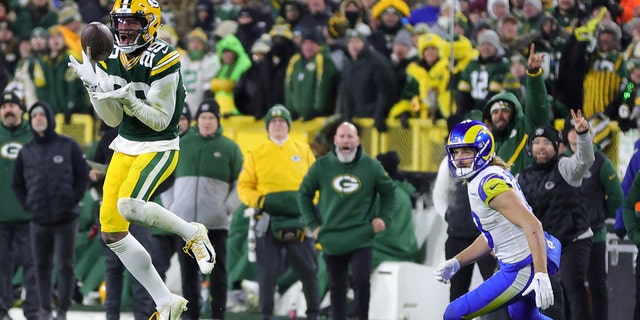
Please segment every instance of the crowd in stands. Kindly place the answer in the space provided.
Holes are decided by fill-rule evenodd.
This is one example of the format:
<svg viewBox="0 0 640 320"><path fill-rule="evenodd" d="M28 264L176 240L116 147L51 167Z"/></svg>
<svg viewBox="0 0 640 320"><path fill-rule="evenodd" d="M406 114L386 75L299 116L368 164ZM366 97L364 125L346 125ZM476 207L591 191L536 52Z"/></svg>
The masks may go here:
<svg viewBox="0 0 640 320"><path fill-rule="evenodd" d="M450 125L458 122L471 110L480 109L491 97L502 92L512 92L524 104L525 64L532 42L538 52L546 53L542 68L553 119L565 119L569 109L582 109L587 119L601 113L618 122L623 130L636 127L640 111L635 102L638 80L633 72L640 63L640 25L631 2L561 0L556 2L536 0L456 1L434 0L419 2L397 0L371 1L225 1L199 0L195 1L162 1L162 24L157 36L177 47L182 55L182 70L189 108L193 116L203 98L214 97L220 105L222 116L249 115L261 119L270 106L280 102L291 111L294 119L309 120L338 113L348 120L355 117L373 118L378 131L386 131L385 119L393 118L405 120L412 118L448 119ZM81 49L79 34L86 23L99 20L109 25L110 0L63 1L0 1L0 49L2 53L0 87L18 90L28 106L39 100L49 103L57 114L94 113L81 82L67 70L68 54L79 57Z"/></svg>
<svg viewBox="0 0 640 320"><path fill-rule="evenodd" d="M455 0L271 0L161 0L162 24L155 36L179 50L182 76L186 97L180 136L198 135L198 127L188 128L203 113L212 113L222 128L227 117L243 115L263 120L272 106L280 104L295 122L336 115L347 122L359 118L372 118L375 129L382 133L388 130L387 121L397 118L406 129L411 118L445 120L450 128L467 118L484 121L496 137L496 154L512 165L514 176L535 162L526 154L532 129L549 126L556 120L571 119L569 110L580 110L586 119L606 118L617 122L622 132L640 127L640 4L632 0ZM39 102L49 105L53 114L63 114L67 123L73 114L96 115L82 81L68 65L70 55L81 60L80 34L84 25L97 20L111 26L109 15L113 0L0 0L0 89L16 94L2 101L18 101L24 113ZM223 286L239 291L241 280L256 276L255 264L246 257L248 218L243 215L249 203L237 204L226 213L232 216L231 225L223 224L220 240L227 244ZM411 247L394 248L393 232L404 233L392 223L373 253L374 266L385 260L417 261L415 238L405 240ZM615 180L616 197L584 225L595 233L588 236L592 261L602 264L604 216L611 217L622 202L617 192L620 182ZM437 210L448 213L466 187L445 181L441 185L450 200ZM607 277L600 268L581 269L590 282L602 289ZM592 168L594 176L607 176L611 171L610 160L596 151L599 168ZM472 275L468 272L451 293L452 300L465 293ZM592 312L606 313L606 296L593 294ZM568 155L574 154L569 138L558 134L549 141L566 146ZM477 234L468 221L463 222L462 240L469 241ZM573 303L568 296L566 317L575 316L578 304L588 314L589 306ZM599 190L593 197L613 194L596 182L587 191ZM225 182L235 192L239 172ZM320 258L315 271L326 274L326 266ZM411 204L410 191L402 192L403 204ZM496 261L485 261L487 278ZM384 169L396 175L398 161ZM320 279L321 292L332 281ZM159 261L166 273L168 256ZM213 312L224 317L224 304ZM215 105L215 111L201 109L206 104ZM174 250L176 239L165 239ZM399 187L403 178L391 176ZM157 246L163 235L153 234ZM556 156L565 151L555 147ZM461 234L450 231L452 239ZM438 175L447 175L445 166ZM111 274L122 274L121 268ZM189 287L194 297L196 288Z"/></svg>

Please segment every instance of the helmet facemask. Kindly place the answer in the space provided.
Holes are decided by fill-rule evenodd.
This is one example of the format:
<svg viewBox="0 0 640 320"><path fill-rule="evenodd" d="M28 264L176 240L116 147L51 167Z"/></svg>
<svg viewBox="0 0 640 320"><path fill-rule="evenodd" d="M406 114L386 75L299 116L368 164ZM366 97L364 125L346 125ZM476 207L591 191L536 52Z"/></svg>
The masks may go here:
<svg viewBox="0 0 640 320"><path fill-rule="evenodd" d="M116 14L112 13L111 16L112 31L114 35L116 45L119 47L121 51L127 54L131 53L149 43L152 38L149 34L147 19L142 14ZM140 23L141 27L137 29L120 29L125 22L132 18Z"/></svg>
<svg viewBox="0 0 640 320"><path fill-rule="evenodd" d="M122 0L116 0L110 15L111 21L111 29L114 36L115 44L123 52L127 54L131 53L149 44L154 38L161 23L161 10L157 1L153 0L142 1ZM132 24L134 20L141 26L136 29L128 28L124 29L124 24L128 23Z"/></svg>
<svg viewBox="0 0 640 320"><path fill-rule="evenodd" d="M478 172L489 165L490 161L495 157L494 144L494 139L489 129L482 123L478 121L463 121L454 128L450 134L446 149L448 156L449 167L453 176L460 179L467 179L472 177ZM473 154L462 158L454 159L456 149L467 148L472 150ZM473 159L469 166L459 166L462 161Z"/></svg>

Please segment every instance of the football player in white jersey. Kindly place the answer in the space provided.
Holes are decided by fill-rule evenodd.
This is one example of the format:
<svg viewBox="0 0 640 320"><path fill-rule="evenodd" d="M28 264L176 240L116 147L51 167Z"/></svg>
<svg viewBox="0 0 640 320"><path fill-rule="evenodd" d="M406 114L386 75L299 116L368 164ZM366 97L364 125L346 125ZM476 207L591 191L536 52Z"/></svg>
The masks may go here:
<svg viewBox="0 0 640 320"><path fill-rule="evenodd" d="M174 47L156 37L161 21L161 10L157 0L116 0L110 15L115 47L108 59L94 63L84 51L82 64L71 56L69 65L82 79L88 91L95 110L105 123L112 127L119 126L118 135L109 147L115 151L106 173L100 216L102 236L108 247L112 249L131 273L149 292L157 306L156 318L162 320L177 320L187 307L187 299L171 293L151 263L150 255L128 231L130 222L137 223L179 235L186 241L185 252L195 257L202 272L208 275L212 271L215 261L215 252L208 237L206 227L197 223L189 223L157 204L149 201L155 190L174 170L178 160L179 138L179 118L184 106L185 92L180 71L180 60L178 52Z"/></svg>
<svg viewBox="0 0 640 320"><path fill-rule="evenodd" d="M561 246L559 241L543 231L542 225L532 212L516 180L508 169L508 165L500 158L496 156L493 135L486 125L479 121L467 120L456 125L450 133L447 145L450 169L454 177L466 180L468 184L468 193L473 219L481 234L472 244L453 258L439 264L434 272L435 279L445 283L463 266L472 263L487 254L493 254L498 258L501 268L498 272L475 289L455 300L449 304L444 314L444 319L471 319L507 305L510 315L514 319L550 319L540 313L539 308L545 309L555 302L548 274L552 274L558 271Z"/></svg>

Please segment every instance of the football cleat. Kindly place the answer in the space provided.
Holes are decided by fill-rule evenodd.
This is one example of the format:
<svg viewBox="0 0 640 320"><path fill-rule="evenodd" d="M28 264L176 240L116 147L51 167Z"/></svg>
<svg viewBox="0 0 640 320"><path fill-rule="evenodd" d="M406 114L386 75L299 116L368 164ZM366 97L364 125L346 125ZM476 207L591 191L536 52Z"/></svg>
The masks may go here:
<svg viewBox="0 0 640 320"><path fill-rule="evenodd" d="M183 247L183 251L196 259L200 269L203 274L209 274L211 273L216 261L216 253L208 237L208 231L206 227L199 223L192 222L192 224L197 227L197 232L190 239L186 241L186 245Z"/></svg>
<svg viewBox="0 0 640 320"><path fill-rule="evenodd" d="M172 293L171 300L169 304L164 306L157 306L157 312L153 313L149 319L150 320L179 320L182 313L187 310L187 305L188 301L184 298L178 295Z"/></svg>

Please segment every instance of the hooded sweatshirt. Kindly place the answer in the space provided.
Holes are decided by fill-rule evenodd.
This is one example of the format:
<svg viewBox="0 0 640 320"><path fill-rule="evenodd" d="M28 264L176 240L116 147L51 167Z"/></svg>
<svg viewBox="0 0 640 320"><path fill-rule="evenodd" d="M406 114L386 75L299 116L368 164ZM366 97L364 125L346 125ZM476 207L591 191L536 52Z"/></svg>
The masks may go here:
<svg viewBox="0 0 640 320"><path fill-rule="evenodd" d="M33 127L33 111L39 107L43 108L48 121L47 127L42 137L32 129L34 140L26 144L20 152L16 161L12 185L15 194L20 202L32 216L32 222L41 225L53 226L77 219L79 212L78 205L89 185L89 168L79 145L72 139L66 136L58 135L55 131L56 125L53 111L49 105L43 102L37 102L31 109L29 115L30 123Z"/></svg>
<svg viewBox="0 0 640 320"><path fill-rule="evenodd" d="M311 231L320 226L318 241L322 246L325 253L331 255L344 255L357 249L368 247L372 247L375 234L371 222L375 218L381 218L388 227L394 212L395 198L394 183L386 173L380 162L366 155L360 146L355 159L349 163L341 163L333 151L317 160L309 170L302 183L299 190L298 203L306 224ZM315 214L313 199L317 190L321 193L318 204L319 216ZM376 211L376 200L379 196L380 209Z"/></svg>
<svg viewBox="0 0 640 320"><path fill-rule="evenodd" d="M547 98L547 93L541 69L537 74L531 74L527 70L526 89L526 103L524 108L520 103L514 94L507 92L499 93L494 96L485 104L483 112L483 122L492 129L495 141L495 147L497 155L512 165L511 172L515 175L532 163L532 159L524 151L529 134L534 128L547 126L551 124L550 113L550 104ZM490 110L492 105L499 101L507 101L511 105L512 111L511 118L505 130L498 132L494 130L492 126Z"/></svg>

